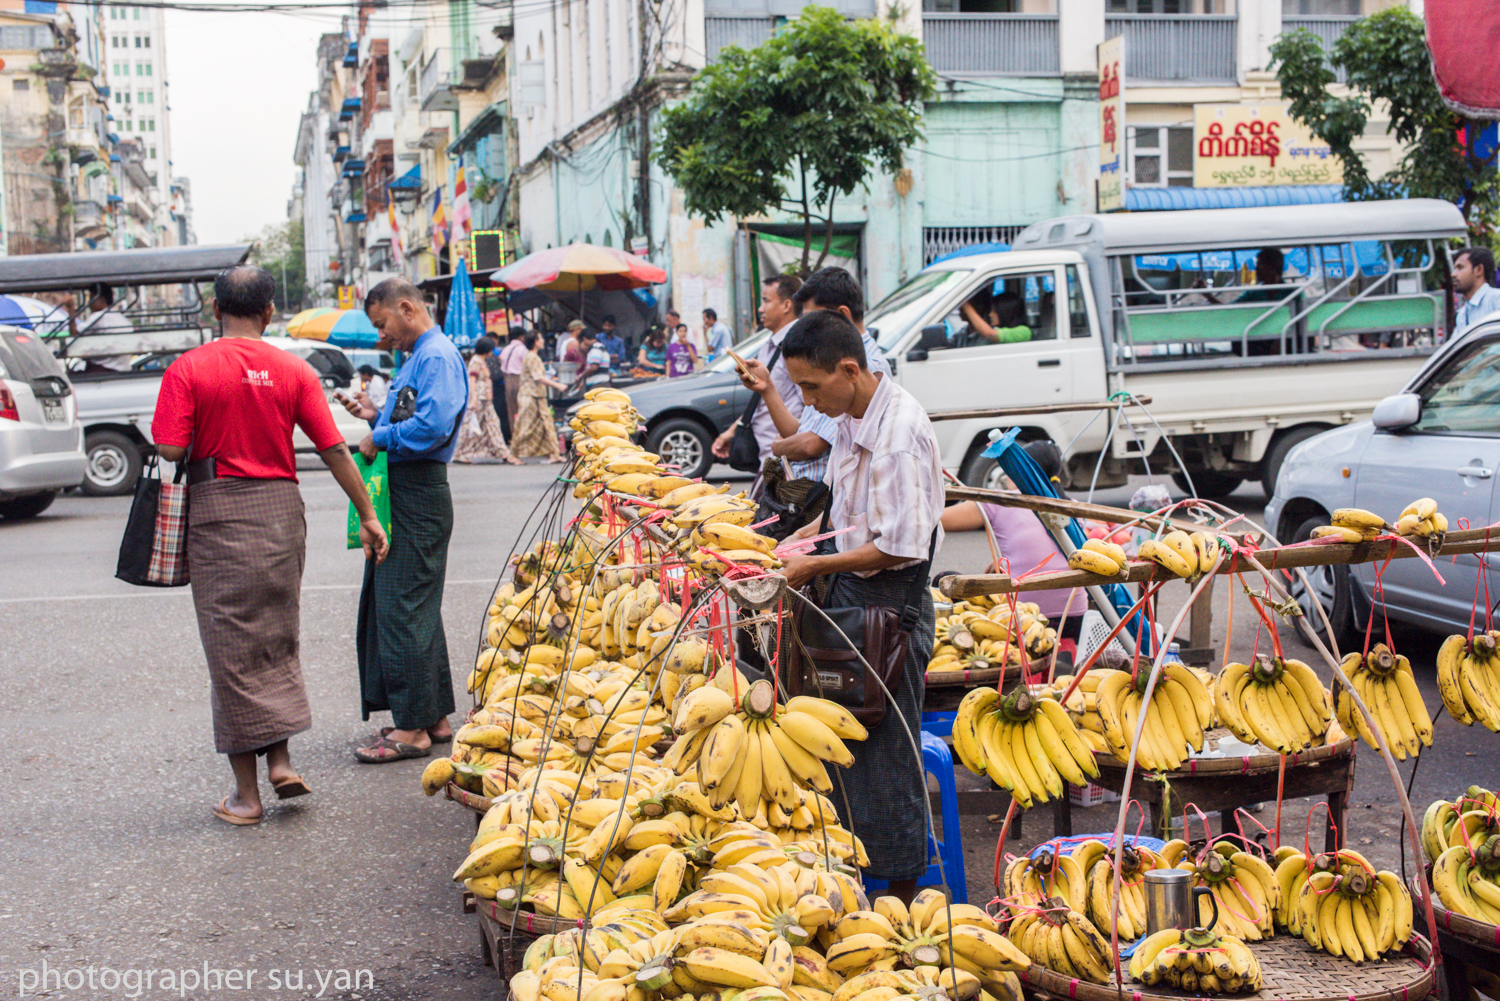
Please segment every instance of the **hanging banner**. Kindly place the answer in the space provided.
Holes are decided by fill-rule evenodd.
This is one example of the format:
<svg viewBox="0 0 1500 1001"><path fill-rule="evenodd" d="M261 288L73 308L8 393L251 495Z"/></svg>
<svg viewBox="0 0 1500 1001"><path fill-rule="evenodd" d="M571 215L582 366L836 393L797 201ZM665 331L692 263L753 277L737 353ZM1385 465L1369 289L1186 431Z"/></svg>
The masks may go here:
<svg viewBox="0 0 1500 1001"><path fill-rule="evenodd" d="M1314 139L1306 127L1292 119L1285 104L1195 105L1194 164L1195 187L1223 187L1342 184L1342 164L1325 141Z"/></svg>
<svg viewBox="0 0 1500 1001"><path fill-rule="evenodd" d="M1097 211L1104 212L1124 210L1125 204L1124 167L1125 109L1123 86L1125 67L1125 38L1121 35L1107 40L1097 46L1100 120L1099 172L1097 182Z"/></svg>
<svg viewBox="0 0 1500 1001"><path fill-rule="evenodd" d="M356 308L356 303L355 290L354 286L343 285L338 287L337 296L338 308L348 310Z"/></svg>

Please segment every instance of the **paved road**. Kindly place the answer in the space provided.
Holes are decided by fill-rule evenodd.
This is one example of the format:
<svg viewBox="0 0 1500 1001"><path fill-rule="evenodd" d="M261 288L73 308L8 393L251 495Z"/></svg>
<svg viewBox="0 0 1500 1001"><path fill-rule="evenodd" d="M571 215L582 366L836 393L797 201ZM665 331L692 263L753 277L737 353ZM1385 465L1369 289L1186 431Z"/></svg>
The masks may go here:
<svg viewBox="0 0 1500 1001"><path fill-rule="evenodd" d="M293 741L294 759L316 789L313 796L273 807L257 828L230 829L212 819L208 810L229 788L227 764L212 749L206 674L188 592L134 589L111 578L127 500L66 497L34 523L0 523L0 682L8 696L0 714L7 739L0 766L0 877L8 891L0 909L0 994L17 995L36 971L137 970L257 970L253 990L146 990L141 998L332 998L473 1000L499 987L479 962L474 918L462 915L450 876L474 823L450 802L422 798L416 784L422 762L360 767L349 751L386 720L359 721L353 640L360 560L343 547L346 503L327 475L310 467L301 476L308 507L309 555L303 599L303 663L314 711L314 729ZM452 477L458 521L450 557L445 619L456 679L462 679L488 598L503 561L552 474L545 467L455 467ZM1494 735L1462 728L1446 718L1412 793L1416 804L1493 777ZM1371 755L1362 754L1350 839L1386 864L1395 864L1393 791ZM996 829L980 814L964 825L972 899L979 898L994 850ZM975 570L987 557L981 534L953 537L937 560L940 566ZM1429 679L1435 638L1401 635L1422 677ZM1242 600L1235 621L1235 650L1248 649L1252 638ZM47 997L124 997L98 988L37 992ZM1111 809L1081 815L1078 830L1113 826ZM340 989L338 971L370 971L358 990ZM1049 817L1027 823L1028 844L1050 834ZM1246 487L1236 501L1255 517L1263 500ZM302 987L280 972L274 990L271 971L301 971Z"/></svg>

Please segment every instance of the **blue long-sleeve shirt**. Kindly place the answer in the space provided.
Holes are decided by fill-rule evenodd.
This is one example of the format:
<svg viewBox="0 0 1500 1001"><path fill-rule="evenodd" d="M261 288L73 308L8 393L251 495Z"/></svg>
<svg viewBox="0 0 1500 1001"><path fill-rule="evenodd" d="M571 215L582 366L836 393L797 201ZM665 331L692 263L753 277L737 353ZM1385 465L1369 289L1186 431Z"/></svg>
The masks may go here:
<svg viewBox="0 0 1500 1001"><path fill-rule="evenodd" d="M423 460L450 461L457 445L456 425L467 407L469 386L467 372L458 349L437 325L421 335L390 386L385 404L372 425L372 436L376 445L388 451L388 461L393 463ZM412 394L403 392L409 386L415 391L415 410L407 419L392 423L392 412L402 399Z"/></svg>

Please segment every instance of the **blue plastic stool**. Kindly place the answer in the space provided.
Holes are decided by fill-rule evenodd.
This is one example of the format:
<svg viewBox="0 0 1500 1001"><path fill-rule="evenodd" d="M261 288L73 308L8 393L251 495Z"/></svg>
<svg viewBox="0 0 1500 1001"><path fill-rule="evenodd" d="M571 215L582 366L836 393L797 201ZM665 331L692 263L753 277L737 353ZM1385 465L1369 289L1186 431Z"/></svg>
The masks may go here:
<svg viewBox="0 0 1500 1001"><path fill-rule="evenodd" d="M967 903L967 891L954 768L951 753L943 739L928 730L928 716L946 716L950 731L952 714L924 714L922 740L924 770L937 778L940 796L942 823L945 841L939 842L931 832L928 836L929 859L935 854L940 861L929 866L919 882L928 885L941 884L945 879L954 903ZM865 877L865 889L872 891L887 889L887 881Z"/></svg>
<svg viewBox="0 0 1500 1001"><path fill-rule="evenodd" d="M921 728L924 734L930 734L941 738L951 736L953 724L957 714L956 712L931 712L923 711L921 718Z"/></svg>

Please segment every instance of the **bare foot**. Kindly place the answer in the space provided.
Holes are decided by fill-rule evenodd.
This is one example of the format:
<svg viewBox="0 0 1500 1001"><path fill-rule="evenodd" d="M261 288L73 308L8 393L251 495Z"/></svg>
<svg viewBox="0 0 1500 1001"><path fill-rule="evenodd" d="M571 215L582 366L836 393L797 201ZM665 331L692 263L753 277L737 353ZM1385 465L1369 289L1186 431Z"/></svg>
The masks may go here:
<svg viewBox="0 0 1500 1001"><path fill-rule="evenodd" d="M252 803L244 800L235 792L224 798L213 811L214 815L227 823L238 826L245 826L259 822L263 813L262 807L258 800Z"/></svg>

